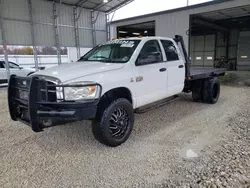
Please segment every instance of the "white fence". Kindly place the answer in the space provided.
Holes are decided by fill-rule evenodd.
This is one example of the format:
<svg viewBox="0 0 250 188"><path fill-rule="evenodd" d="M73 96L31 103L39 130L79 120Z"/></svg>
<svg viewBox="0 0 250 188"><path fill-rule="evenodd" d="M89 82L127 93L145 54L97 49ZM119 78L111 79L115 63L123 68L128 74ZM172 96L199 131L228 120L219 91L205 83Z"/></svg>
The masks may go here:
<svg viewBox="0 0 250 188"><path fill-rule="evenodd" d="M31 67L35 67L34 58L34 56L32 55L9 55L8 58L9 61L18 64L22 67L26 68ZM38 66L41 67L50 68L48 67L56 66L58 63L57 59L57 55L38 55ZM62 55L61 57L62 63L69 63L70 61L68 57L68 55ZM1 61L3 60L4 62L4 55L0 55L0 59Z"/></svg>
<svg viewBox="0 0 250 188"><path fill-rule="evenodd" d="M34 56L32 55L8 55L8 60L11 62L13 62L20 65L22 67L26 68L35 67L34 58ZM58 65L57 55L38 55L38 66L47 68L52 67ZM61 59L62 63L70 63L76 61L77 61L77 52L76 48L72 47L69 47L68 50L68 55L61 55ZM81 56L88 52L92 48L80 48L80 52ZM0 61L4 61L4 55L0 55Z"/></svg>

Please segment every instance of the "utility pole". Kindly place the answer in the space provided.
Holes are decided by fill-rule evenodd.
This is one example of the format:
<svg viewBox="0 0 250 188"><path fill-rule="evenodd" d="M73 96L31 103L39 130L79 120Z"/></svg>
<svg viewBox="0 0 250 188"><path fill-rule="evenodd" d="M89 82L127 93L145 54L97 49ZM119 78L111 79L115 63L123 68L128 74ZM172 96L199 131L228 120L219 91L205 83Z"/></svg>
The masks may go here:
<svg viewBox="0 0 250 188"><path fill-rule="evenodd" d="M189 0L187 0L187 6L189 6Z"/></svg>
<svg viewBox="0 0 250 188"><path fill-rule="evenodd" d="M9 63L8 58L7 44L6 39L5 32L3 24L3 19L2 15L3 11L2 12L3 6L3 0L0 0L0 25L1 35L3 47L4 52L4 56L6 69L6 76L8 81L9 81L10 75Z"/></svg>

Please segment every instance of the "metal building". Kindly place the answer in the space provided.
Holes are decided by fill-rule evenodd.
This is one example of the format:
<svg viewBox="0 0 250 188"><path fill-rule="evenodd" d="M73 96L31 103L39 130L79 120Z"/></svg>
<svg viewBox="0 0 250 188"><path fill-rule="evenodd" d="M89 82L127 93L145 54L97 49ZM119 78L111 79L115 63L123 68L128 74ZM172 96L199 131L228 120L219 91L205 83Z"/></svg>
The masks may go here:
<svg viewBox="0 0 250 188"><path fill-rule="evenodd" d="M108 40L110 32L109 31L109 13L110 13L129 3L134 0L0 0L0 45L3 45L5 57L5 61L8 62L8 56L7 45L33 46L35 67L38 68L37 53L37 46L53 46L57 48L58 64L61 64L61 56L60 51L61 47L74 47L76 52L75 56L79 58L84 48L91 48L97 44ZM7 69L9 69L7 62L6 64Z"/></svg>
<svg viewBox="0 0 250 188"><path fill-rule="evenodd" d="M128 37L140 35L147 36L154 36L173 37L177 34L183 36L191 58L193 66L197 66L208 67L217 66L223 59L228 62L227 67L230 70L250 70L250 0L215 0L210 2L186 7L154 13L111 22L111 35L113 38L120 37Z"/></svg>

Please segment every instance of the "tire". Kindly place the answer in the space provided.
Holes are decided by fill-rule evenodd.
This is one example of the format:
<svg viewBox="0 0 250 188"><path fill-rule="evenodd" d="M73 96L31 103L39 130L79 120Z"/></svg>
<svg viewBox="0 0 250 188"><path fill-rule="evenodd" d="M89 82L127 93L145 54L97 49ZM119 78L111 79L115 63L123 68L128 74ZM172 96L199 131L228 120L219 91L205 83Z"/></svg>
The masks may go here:
<svg viewBox="0 0 250 188"><path fill-rule="evenodd" d="M99 114L92 122L92 131L95 138L101 143L111 147L116 147L120 145L126 141L129 137L132 131L134 122L134 112L133 108L131 104L127 99L123 98L119 98L110 103L105 107L103 108L102 112L96 113Z"/></svg>
<svg viewBox="0 0 250 188"><path fill-rule="evenodd" d="M218 100L220 95L220 84L218 78L214 78L209 80L204 81L203 96L203 101L206 103L213 104L217 103Z"/></svg>
<svg viewBox="0 0 250 188"><path fill-rule="evenodd" d="M194 82L192 88L192 95L193 101L198 102L202 102L203 98L203 92L202 88L203 82L202 80L198 80Z"/></svg>

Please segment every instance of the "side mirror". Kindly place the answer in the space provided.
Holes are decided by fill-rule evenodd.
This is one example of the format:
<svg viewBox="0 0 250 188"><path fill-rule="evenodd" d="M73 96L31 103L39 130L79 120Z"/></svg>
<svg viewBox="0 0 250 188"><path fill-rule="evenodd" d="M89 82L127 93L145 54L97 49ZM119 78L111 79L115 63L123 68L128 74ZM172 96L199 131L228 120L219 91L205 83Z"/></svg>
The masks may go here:
<svg viewBox="0 0 250 188"><path fill-rule="evenodd" d="M19 67L20 70L24 68L23 67Z"/></svg>

